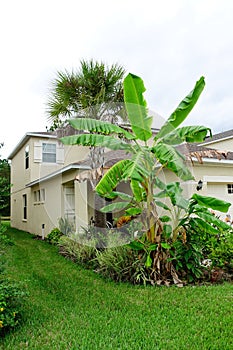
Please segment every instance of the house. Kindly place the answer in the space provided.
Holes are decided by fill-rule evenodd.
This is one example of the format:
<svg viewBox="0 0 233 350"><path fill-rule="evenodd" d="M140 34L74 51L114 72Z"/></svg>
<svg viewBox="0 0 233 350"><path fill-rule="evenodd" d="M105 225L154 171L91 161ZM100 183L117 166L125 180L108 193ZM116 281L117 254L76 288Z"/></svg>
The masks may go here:
<svg viewBox="0 0 233 350"><path fill-rule="evenodd" d="M80 181L86 178L91 169L89 154L89 147L79 146L67 146L58 141L62 134L51 132L28 132L19 142L9 156L12 171L11 178L12 183L11 204L11 226L38 235L47 235L58 223L59 218L66 218L78 228L88 225L95 216L96 205L100 207L104 204L95 200L91 181ZM201 144L183 144L180 149L189 161L195 180L184 183L184 193L188 197L200 187L200 194L213 196L233 203L233 130L215 135ZM121 151L105 152L105 168L109 168L117 161L126 157L125 153ZM168 181L174 181L174 175L165 172L162 176ZM111 212L103 219L109 221L113 220ZM233 205L228 213L233 217ZM127 190L126 185L122 184L122 190Z"/></svg>
<svg viewBox="0 0 233 350"><path fill-rule="evenodd" d="M87 147L65 147L59 140L56 134L47 132L41 133L32 133L28 132L20 141L12 152L9 157L11 161L11 180L12 184L11 201L11 225L16 228L40 235L47 235L52 229L58 225L58 218L66 216L71 220L75 221L76 215L75 208L78 208L80 225L86 223L91 210L87 204L86 197L90 191L88 192L87 183L82 183L74 182L74 179L80 171L89 169L89 165L82 165L81 162L87 157L89 150ZM79 202L75 202L77 197Z"/></svg>

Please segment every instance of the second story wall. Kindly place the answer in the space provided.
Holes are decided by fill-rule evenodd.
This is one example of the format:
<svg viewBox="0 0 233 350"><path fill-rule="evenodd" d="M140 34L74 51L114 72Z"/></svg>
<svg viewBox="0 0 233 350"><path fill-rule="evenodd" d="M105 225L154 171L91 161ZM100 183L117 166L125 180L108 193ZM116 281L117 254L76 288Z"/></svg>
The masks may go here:
<svg viewBox="0 0 233 350"><path fill-rule="evenodd" d="M26 184L39 179L52 173L68 165L82 161L88 158L89 151L89 147L79 146L69 146L63 145L57 138L49 136L40 137L36 136L26 137L25 140L17 151L13 156L11 160L11 172L12 192L16 192L26 187Z"/></svg>

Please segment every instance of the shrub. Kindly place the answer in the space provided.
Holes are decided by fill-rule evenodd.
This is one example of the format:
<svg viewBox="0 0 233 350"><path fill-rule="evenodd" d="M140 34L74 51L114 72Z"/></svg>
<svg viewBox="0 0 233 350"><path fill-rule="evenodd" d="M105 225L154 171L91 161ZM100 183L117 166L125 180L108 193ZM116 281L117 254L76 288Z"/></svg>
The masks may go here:
<svg viewBox="0 0 233 350"><path fill-rule="evenodd" d="M58 222L59 226L59 230L63 233L62 234L67 236L73 233L75 230L74 224L70 222L67 218L63 218L61 217Z"/></svg>
<svg viewBox="0 0 233 350"><path fill-rule="evenodd" d="M47 235L46 239L47 239L49 243L54 244L58 244L58 243L60 239L63 234L62 233L58 228L55 228Z"/></svg>
<svg viewBox="0 0 233 350"><path fill-rule="evenodd" d="M97 257L98 267L97 271L102 275L115 281L126 281L134 283L146 283L149 279L148 272L143 262L142 264L136 252L131 249L126 245L123 246L117 246L106 249L102 251L97 251Z"/></svg>
<svg viewBox="0 0 233 350"><path fill-rule="evenodd" d="M230 231L220 235L220 236L216 238L216 242L215 243L210 250L209 257L208 255L209 258L212 262L212 266L217 267L224 268L230 271L232 271L233 267L233 235L232 231Z"/></svg>
<svg viewBox="0 0 233 350"><path fill-rule="evenodd" d="M187 232L186 241L184 241L179 237L172 245L170 251L170 256L172 257L167 260L172 262L174 267L179 276L189 282L192 282L202 277L204 268L201 266L201 262L204 258L202 248L204 247L200 243L199 236L192 231Z"/></svg>
<svg viewBox="0 0 233 350"><path fill-rule="evenodd" d="M95 268L96 266L96 248L92 245L82 244L76 240L77 239L73 236L74 237L69 237L63 236L59 241L59 246L60 254L83 266L87 268Z"/></svg>
<svg viewBox="0 0 233 350"><path fill-rule="evenodd" d="M20 318L21 305L27 293L23 291L19 284L8 279L4 278L0 278L0 332L11 328L16 326L19 322Z"/></svg>
<svg viewBox="0 0 233 350"><path fill-rule="evenodd" d="M11 245L15 244L13 242L5 233L7 230L7 229L4 225L0 224L0 244L4 246L5 245Z"/></svg>

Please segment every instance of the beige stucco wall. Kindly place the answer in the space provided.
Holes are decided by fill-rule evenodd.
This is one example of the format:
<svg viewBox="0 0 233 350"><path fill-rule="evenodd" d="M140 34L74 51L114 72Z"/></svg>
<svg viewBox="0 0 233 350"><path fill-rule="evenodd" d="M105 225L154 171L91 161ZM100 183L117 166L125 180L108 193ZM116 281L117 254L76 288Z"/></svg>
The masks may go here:
<svg viewBox="0 0 233 350"><path fill-rule="evenodd" d="M89 147L85 146L71 145L73 146L64 146L65 151L64 154L65 155L64 160L64 166L74 163L78 161L86 160L88 157L89 151Z"/></svg>
<svg viewBox="0 0 233 350"><path fill-rule="evenodd" d="M233 138L231 138L224 140L214 141L206 145L206 147L213 148L213 149L217 149L225 151L233 151Z"/></svg>
<svg viewBox="0 0 233 350"><path fill-rule="evenodd" d="M195 192L205 196L210 196L218 198L226 201L232 204L228 212L233 218L233 194L228 194L227 188L227 184L233 183L233 164L227 164L222 161L216 161L215 164L211 164L208 162L201 164L196 163L191 167L191 171L194 176L195 180L186 182L181 182L182 187L184 191L184 195L187 199ZM162 175L164 181L170 182L179 180L170 172L165 171ZM201 191L197 191L196 187L199 180L203 180L203 187ZM226 213L217 213L223 218L225 218Z"/></svg>

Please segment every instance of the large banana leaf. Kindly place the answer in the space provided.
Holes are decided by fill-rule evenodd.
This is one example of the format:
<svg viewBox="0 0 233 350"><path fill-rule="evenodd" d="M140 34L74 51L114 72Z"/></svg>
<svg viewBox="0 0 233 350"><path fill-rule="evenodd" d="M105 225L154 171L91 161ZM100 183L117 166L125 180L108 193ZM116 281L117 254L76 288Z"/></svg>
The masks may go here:
<svg viewBox="0 0 233 350"><path fill-rule="evenodd" d="M192 197L193 200L200 205L201 205L207 208L211 208L211 209L220 211L226 213L231 205L231 203L218 199L213 197L203 196L197 194L193 194Z"/></svg>
<svg viewBox="0 0 233 350"><path fill-rule="evenodd" d="M116 203L112 203L100 209L101 212L106 213L110 212L119 211L125 209L126 209L126 208L129 204L129 202L114 202Z"/></svg>
<svg viewBox="0 0 233 350"><path fill-rule="evenodd" d="M149 176L149 174L147 170L145 168L142 163L143 163L144 156L144 152L140 151L135 155L134 155L130 164L130 161L125 169L125 178L128 179L133 179L141 182L144 176Z"/></svg>
<svg viewBox="0 0 233 350"><path fill-rule="evenodd" d="M207 222L201 219L202 218L194 217L196 218L191 218L189 221L190 226L195 230L200 229L205 231L209 233L218 234L219 234L219 230L215 228Z"/></svg>
<svg viewBox="0 0 233 350"><path fill-rule="evenodd" d="M207 222L212 224L224 230L229 230L229 225L223 221L219 219L214 215L209 212L197 212L196 214L202 219Z"/></svg>
<svg viewBox="0 0 233 350"><path fill-rule="evenodd" d="M186 165L183 157L175 148L169 145L159 142L156 146L151 149L154 154L161 164L166 168L170 170L183 180L185 181L193 179L195 179Z"/></svg>
<svg viewBox="0 0 233 350"><path fill-rule="evenodd" d="M189 143L196 142L203 142L207 135L209 131L210 135L211 136L212 136L211 131L212 130L208 128L203 126L186 126L174 130L168 134L163 138L163 142L170 145L177 145L183 142L191 142Z"/></svg>
<svg viewBox="0 0 233 350"><path fill-rule="evenodd" d="M125 167L129 164L130 160L126 159L127 160L122 160L113 165L103 177L97 185L95 189L98 194L103 197L107 196L107 195L112 193L116 187L120 182L125 180L124 175Z"/></svg>
<svg viewBox="0 0 233 350"><path fill-rule="evenodd" d="M204 77L201 77L196 83L194 88L181 102L165 123L161 128L159 132L156 136L155 138L156 140L163 137L172 131L180 125L186 118L193 108L197 101L200 95L204 88L205 84Z"/></svg>
<svg viewBox="0 0 233 350"><path fill-rule="evenodd" d="M132 216L136 216L142 213L142 209L137 207L132 207L125 210L125 212L126 214Z"/></svg>
<svg viewBox="0 0 233 350"><path fill-rule="evenodd" d="M66 136L60 139L64 144L69 145L76 145L91 146L95 146L95 147L99 146L108 148L114 150L119 150L132 151L132 148L130 144L125 142L122 140L115 138L111 136L108 136L96 134L82 134L78 135Z"/></svg>
<svg viewBox="0 0 233 350"><path fill-rule="evenodd" d="M110 197L109 195L108 198L112 198L113 199L118 197L123 200L128 201L129 201L129 202L133 200L133 197L130 195L126 193L117 191L112 192L110 195L109 193Z"/></svg>
<svg viewBox="0 0 233 350"><path fill-rule="evenodd" d="M115 133L116 134L124 135L124 137L130 140L134 139L136 137L117 125L107 122L89 118L77 118L75 119L70 119L69 122L70 124L74 129L86 131L100 133L106 135Z"/></svg>
<svg viewBox="0 0 233 350"><path fill-rule="evenodd" d="M144 99L143 94L146 90L144 86L143 80L139 77L130 73L124 80L124 100L126 108L131 125L133 131L137 138L143 141L147 141L152 135L151 127L152 123L152 117L149 117L146 105L146 101Z"/></svg>
<svg viewBox="0 0 233 350"><path fill-rule="evenodd" d="M137 202L141 202L145 200L146 196L146 192L145 191L140 184L141 183L135 180L133 178L130 183L131 189L135 199Z"/></svg>
<svg viewBox="0 0 233 350"><path fill-rule="evenodd" d="M171 201L172 205L177 206L180 208L187 210L189 204L188 200L185 199L182 194L183 190L181 187L179 182L172 182L167 184L165 189L164 189L160 192L155 194L154 197L155 199L160 198L169 197Z"/></svg>

